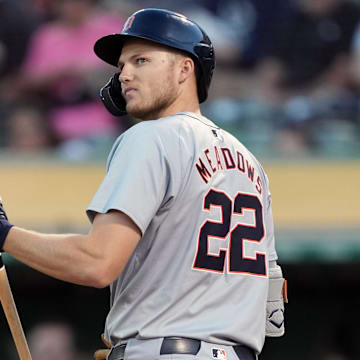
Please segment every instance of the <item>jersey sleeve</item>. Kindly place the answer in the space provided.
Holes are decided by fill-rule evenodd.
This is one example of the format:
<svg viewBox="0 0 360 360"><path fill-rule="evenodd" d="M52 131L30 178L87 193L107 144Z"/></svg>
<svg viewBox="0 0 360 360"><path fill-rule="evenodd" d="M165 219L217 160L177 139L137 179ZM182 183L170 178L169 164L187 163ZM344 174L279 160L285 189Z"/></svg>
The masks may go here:
<svg viewBox="0 0 360 360"><path fill-rule="evenodd" d="M268 255L268 261L275 261L279 258L276 251L275 240L274 225L272 209L272 200L271 193L269 187L269 180L267 175L260 163L255 159L258 165L258 168L262 178L265 190L263 196L264 217L264 221L266 230L266 247Z"/></svg>
<svg viewBox="0 0 360 360"><path fill-rule="evenodd" d="M170 184L170 165L162 142L160 136L149 127L140 124L135 126L122 135L115 144L109 156L107 167L107 173L103 181L87 209L87 215L92 223L96 213L105 213L111 210L117 210L121 211L130 217L140 229L143 235L151 220L163 203L168 201L172 197Z"/></svg>
<svg viewBox="0 0 360 360"><path fill-rule="evenodd" d="M272 194L268 193L267 205L265 221L266 222L267 240L269 259L269 261L274 261L278 259L278 258L275 246L274 224L273 219L272 210L271 199L271 195Z"/></svg>

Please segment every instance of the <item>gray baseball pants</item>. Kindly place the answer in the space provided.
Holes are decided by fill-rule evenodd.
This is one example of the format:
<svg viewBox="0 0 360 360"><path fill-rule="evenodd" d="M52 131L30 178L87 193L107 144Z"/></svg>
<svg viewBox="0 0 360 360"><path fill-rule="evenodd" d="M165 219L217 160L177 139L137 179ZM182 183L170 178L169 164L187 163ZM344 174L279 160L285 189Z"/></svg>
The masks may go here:
<svg viewBox="0 0 360 360"><path fill-rule="evenodd" d="M247 347L243 346L229 346L209 343L202 341L184 338L171 337L167 338L160 338L143 340L131 339L124 345L114 347L106 360L256 360L257 357L253 351Z"/></svg>

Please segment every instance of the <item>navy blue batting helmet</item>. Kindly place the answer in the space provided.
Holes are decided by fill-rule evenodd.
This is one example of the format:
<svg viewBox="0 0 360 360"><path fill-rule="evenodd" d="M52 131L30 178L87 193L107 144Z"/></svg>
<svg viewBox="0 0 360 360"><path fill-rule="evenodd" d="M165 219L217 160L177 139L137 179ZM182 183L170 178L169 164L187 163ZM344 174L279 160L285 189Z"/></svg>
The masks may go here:
<svg viewBox="0 0 360 360"><path fill-rule="evenodd" d="M130 37L145 39L157 43L176 49L180 50L190 55L195 62L197 79L197 88L200 103L206 100L213 73L215 66L215 55L213 46L207 34L195 23L183 15L168 10L152 8L148 8L137 11L129 17L123 27L121 33L108 35L101 38L94 44L94 50L97 56L106 62L114 66L117 66L124 42Z"/></svg>

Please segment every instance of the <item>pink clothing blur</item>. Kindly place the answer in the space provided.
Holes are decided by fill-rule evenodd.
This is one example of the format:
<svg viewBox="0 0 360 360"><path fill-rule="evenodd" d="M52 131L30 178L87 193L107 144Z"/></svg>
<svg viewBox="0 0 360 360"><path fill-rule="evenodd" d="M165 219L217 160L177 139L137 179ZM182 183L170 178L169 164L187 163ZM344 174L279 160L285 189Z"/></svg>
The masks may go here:
<svg viewBox="0 0 360 360"><path fill-rule="evenodd" d="M50 114L51 124L53 129L58 136L63 139L108 135L109 134L114 134L117 129L117 127L114 121L104 120L109 118L108 114L105 109L102 103L96 102L91 102L74 106L70 106L58 108L52 113Z"/></svg>
<svg viewBox="0 0 360 360"><path fill-rule="evenodd" d="M121 32L124 19L105 14L94 13L87 22L78 27L71 27L59 22L52 22L42 25L34 34L23 67L24 74L31 77L40 78L50 76L70 70L69 75L62 74L54 84L52 90L55 97L60 94L66 98L66 93L70 94L85 81L70 72L76 70L85 71L86 76L92 76L92 71L107 66L93 53L93 46L96 40L104 35ZM62 139L109 133L116 128L116 121L107 111L101 103L100 98L76 104L62 105L54 109L50 114L51 125L57 136Z"/></svg>

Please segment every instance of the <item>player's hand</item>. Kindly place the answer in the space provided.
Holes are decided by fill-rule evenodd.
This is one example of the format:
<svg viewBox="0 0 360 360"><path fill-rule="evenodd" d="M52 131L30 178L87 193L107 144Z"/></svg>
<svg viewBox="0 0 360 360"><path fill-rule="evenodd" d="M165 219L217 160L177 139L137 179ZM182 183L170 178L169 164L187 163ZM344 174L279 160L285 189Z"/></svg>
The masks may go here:
<svg viewBox="0 0 360 360"><path fill-rule="evenodd" d="M110 354L111 348L112 347L110 343L106 340L103 334L102 333L101 338L103 342L106 346L107 349L100 349L95 352L93 357L94 357L95 360L106 360L109 354Z"/></svg>
<svg viewBox="0 0 360 360"><path fill-rule="evenodd" d="M13 225L8 221L8 218L3 206L1 196L0 199L0 251L3 251L3 246L4 244L9 231Z"/></svg>

